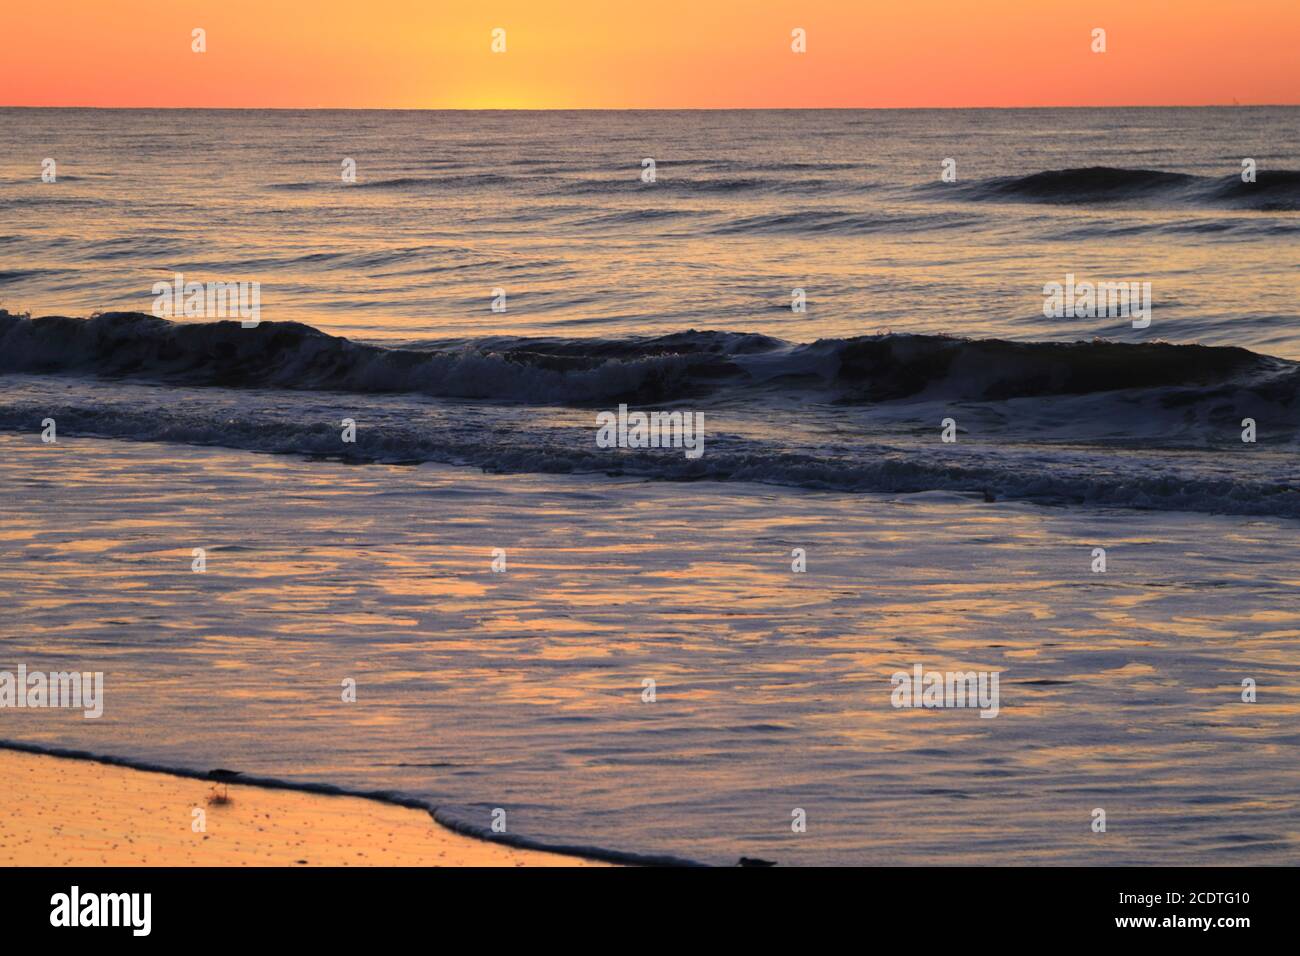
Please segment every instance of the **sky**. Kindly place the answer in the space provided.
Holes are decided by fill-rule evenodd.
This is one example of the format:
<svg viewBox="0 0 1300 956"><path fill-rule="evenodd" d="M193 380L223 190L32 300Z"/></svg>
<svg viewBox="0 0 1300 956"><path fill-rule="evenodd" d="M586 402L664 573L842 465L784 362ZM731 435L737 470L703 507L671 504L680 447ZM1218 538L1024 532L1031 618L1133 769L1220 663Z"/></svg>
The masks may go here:
<svg viewBox="0 0 1300 956"><path fill-rule="evenodd" d="M853 108L1300 104L1300 2L1296 0L599 0L64 0L54 5L11 0L0 11L0 106L436 108ZM792 51L793 30L805 30L806 53ZM1106 52L1092 52L1096 28L1105 29ZM205 30L206 52L193 51L193 30ZM492 51L495 29L505 30L505 52Z"/></svg>

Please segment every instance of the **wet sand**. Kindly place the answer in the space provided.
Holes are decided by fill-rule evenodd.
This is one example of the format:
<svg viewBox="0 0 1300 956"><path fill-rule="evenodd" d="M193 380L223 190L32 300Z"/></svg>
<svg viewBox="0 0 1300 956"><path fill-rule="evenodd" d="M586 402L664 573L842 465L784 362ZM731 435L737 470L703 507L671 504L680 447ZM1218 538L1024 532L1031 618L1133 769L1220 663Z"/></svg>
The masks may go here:
<svg viewBox="0 0 1300 956"><path fill-rule="evenodd" d="M228 803L209 802L225 789L210 782L81 760L0 749L0 861L5 866L596 866L607 864L574 857L514 848L458 834L436 823L427 812L367 799L231 784L225 792Z"/></svg>

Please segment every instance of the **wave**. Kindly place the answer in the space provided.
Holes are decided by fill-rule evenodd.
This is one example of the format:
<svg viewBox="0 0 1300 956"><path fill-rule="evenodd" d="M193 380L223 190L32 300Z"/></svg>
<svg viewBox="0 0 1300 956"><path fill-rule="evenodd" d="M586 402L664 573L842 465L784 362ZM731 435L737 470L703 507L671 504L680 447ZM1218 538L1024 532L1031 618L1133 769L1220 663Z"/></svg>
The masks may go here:
<svg viewBox="0 0 1300 956"><path fill-rule="evenodd" d="M253 393L236 400L208 400L192 391L179 400L169 392L153 396L50 395L0 402L0 429L32 435L47 416L58 421L60 439L96 438L220 447L359 463L415 464L429 462L503 473L573 474L664 481L745 482L820 491L904 495L938 491L985 501L1015 499L1051 505L1079 505L1300 518L1300 485L1281 468L1278 456L1233 458L1230 450L1155 452L1026 443L1020 434L1009 443L992 431L956 446L943 446L936 439L939 415L930 416L927 441L894 434L884 443L858 431L791 441L779 427L758 438L727 430L728 416L710 417L706 454L690 460L678 449L601 449L594 444L594 416L518 416L513 409L490 410L404 405L390 410L356 401L292 403L282 394ZM346 413L361 422L355 444L340 443L338 421ZM1120 404L1102 404L1100 415L1144 417L1144 411Z"/></svg>
<svg viewBox="0 0 1300 956"><path fill-rule="evenodd" d="M861 213L832 209L817 209L783 213L776 213L745 217L715 225L707 231L716 235L745 234L810 234L845 235L891 231L912 233L942 229L963 228L979 223L979 219L969 216L935 215L898 215Z"/></svg>
<svg viewBox="0 0 1300 956"><path fill-rule="evenodd" d="M1200 388L1229 385L1269 390L1270 394L1294 400L1299 365L1239 348L1190 344L1091 342L1014 342L993 339L977 340L919 335L883 335L844 341L839 349L837 378L856 400L877 402L919 396L963 400L1003 400L1033 396L1076 395L1130 389L1147 389L1179 386Z"/></svg>
<svg viewBox="0 0 1300 956"><path fill-rule="evenodd" d="M621 343L554 340L494 340L398 349L355 342L298 323L264 322L251 329L235 321L178 323L139 313L106 313L83 319L55 316L33 319L0 311L0 371L40 374L89 374L183 384L385 393L408 392L440 397L504 400L529 404L577 404L617 398L633 401L655 400L739 372L725 363L726 351L743 348L746 336L713 338L706 334Z"/></svg>
<svg viewBox="0 0 1300 956"><path fill-rule="evenodd" d="M1032 202L1067 204L1085 204L1146 202L1154 204L1222 206L1260 211L1300 211L1300 171L1258 169L1255 183L1243 182L1239 174L1222 177L1209 177L1168 171L1097 166L1043 171L1021 176L1010 176L949 184L928 183L921 188L931 196L956 196L967 201Z"/></svg>
<svg viewBox="0 0 1300 956"><path fill-rule="evenodd" d="M31 269L22 269L8 270L0 269L0 285L24 281L35 278L50 276L66 273L71 270L60 268L33 268Z"/></svg>
<svg viewBox="0 0 1300 956"><path fill-rule="evenodd" d="M426 191L453 188L458 189L509 184L527 181L525 177L506 176L493 173L467 173L445 176L410 176L375 179L360 178L354 183L345 183L340 179L327 181L323 180L300 181L271 184L268 188L289 191L311 191L337 188L406 191Z"/></svg>
<svg viewBox="0 0 1300 956"><path fill-rule="evenodd" d="M593 216L587 215L568 224L581 227L620 227L671 220L691 219L710 214L710 211L687 209L639 208L615 212L608 212Z"/></svg>
<svg viewBox="0 0 1300 956"><path fill-rule="evenodd" d="M1165 343L1027 342L914 334L883 334L799 344L753 333L694 330L652 337L567 339L502 336L395 347L355 342L298 323L266 321L247 329L235 321L175 322L140 313L104 313L84 319L55 316L32 318L0 310L0 373L103 375L185 385L418 394L444 398L490 399L524 404L575 405L614 401L647 402L720 395L732 391L821 392L826 399L849 405L916 399L1003 401L1016 398L1179 387L1218 394L1245 392L1275 404L1294 406L1300 386L1300 365L1240 348Z"/></svg>
<svg viewBox="0 0 1300 956"><path fill-rule="evenodd" d="M137 313L31 319L0 311L0 372L23 374L0 403L0 429L31 433L46 416L57 419L61 435L217 446L363 462L435 462L501 472L610 475L658 480L752 482L828 491L903 494L933 491L1054 503L1300 517L1300 488L1283 462L1300 435L1300 364L1238 348L1160 343L1028 342L892 333L796 344L761 334L694 330L652 337L579 339L500 336L389 347L351 341L296 323L173 322ZM676 450L596 448L590 407L684 403L709 410L708 454L693 460ZM940 420L951 412L963 423L963 443L945 447L934 439ZM340 405L365 424L356 443L339 443ZM1239 442L1243 417L1259 421L1260 449ZM424 397L490 400L484 404L428 402ZM47 375L80 376L84 381L46 381ZM521 404L548 408L520 414Z"/></svg>
<svg viewBox="0 0 1300 956"><path fill-rule="evenodd" d="M787 194L822 194L839 191L860 191L864 184L842 180L797 176L786 178L770 176L745 175L708 178L675 178L662 169L653 184L643 183L635 170L630 175L616 179L604 178L581 178L563 179L550 186L549 192L560 195L592 195L597 196L648 190L672 194L726 195L760 193Z"/></svg>

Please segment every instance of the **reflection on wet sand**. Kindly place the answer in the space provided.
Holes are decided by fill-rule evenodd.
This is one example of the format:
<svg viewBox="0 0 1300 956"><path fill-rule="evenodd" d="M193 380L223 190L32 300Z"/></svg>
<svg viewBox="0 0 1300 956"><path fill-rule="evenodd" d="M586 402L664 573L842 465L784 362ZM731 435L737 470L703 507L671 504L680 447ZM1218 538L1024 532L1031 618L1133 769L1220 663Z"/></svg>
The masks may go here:
<svg viewBox="0 0 1300 956"><path fill-rule="evenodd" d="M450 467L353 466L220 450L61 438L56 468L33 436L1 435L0 474L22 493L4 497L0 584L12 603L0 627L4 663L105 671L105 716L92 724L61 712L0 711L0 736L195 767L228 766L269 776L405 791L435 800L458 819L485 824L490 807L511 807L511 829L531 837L726 862L750 854L792 863L1294 863L1300 836L1295 726L1300 715L1300 605L1294 583L1294 529L1289 522L1116 510L1055 509L936 495L890 497L783 491L755 485L680 484L533 475L496 476ZM1001 712L891 708L890 674L914 667L1001 672ZM1107 573L1090 573L1090 550L1103 541L1110 555ZM791 807L808 810L808 832L790 833ZM1107 810L1108 833L1090 832L1091 810ZM190 571L191 548L206 548L207 571ZM1258 682L1258 702L1241 702L1242 679ZM491 571L492 549L506 549L508 571ZM793 548L806 549L807 572L791 571ZM344 679L356 679L356 703L340 699ZM655 681L654 703L642 700L644 679Z"/></svg>

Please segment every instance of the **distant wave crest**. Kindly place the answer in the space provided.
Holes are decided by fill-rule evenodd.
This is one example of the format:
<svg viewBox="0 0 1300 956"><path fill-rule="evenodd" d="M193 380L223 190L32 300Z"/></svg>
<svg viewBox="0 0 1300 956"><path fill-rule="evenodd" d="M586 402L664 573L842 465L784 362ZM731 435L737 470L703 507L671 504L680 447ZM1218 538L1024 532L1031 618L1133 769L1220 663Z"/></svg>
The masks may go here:
<svg viewBox="0 0 1300 956"><path fill-rule="evenodd" d="M1166 204L1225 206L1262 211L1300 211L1300 171L1258 169L1255 182L1243 182L1239 174L1211 177L1148 169L1132 169L1098 166L1043 171L1021 176L1000 177L963 183L926 185L926 191L936 196L947 194L969 201L1036 202L1067 204L1138 202Z"/></svg>

